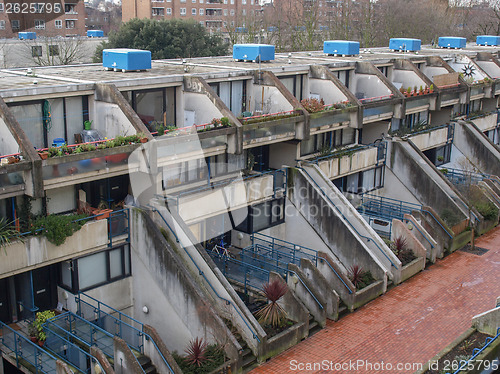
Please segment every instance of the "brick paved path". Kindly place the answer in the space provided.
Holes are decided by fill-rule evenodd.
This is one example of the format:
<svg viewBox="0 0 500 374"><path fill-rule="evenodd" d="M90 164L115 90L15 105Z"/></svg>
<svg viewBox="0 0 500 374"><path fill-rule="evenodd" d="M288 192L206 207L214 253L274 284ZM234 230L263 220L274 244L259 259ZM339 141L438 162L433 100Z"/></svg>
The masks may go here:
<svg viewBox="0 0 500 374"><path fill-rule="evenodd" d="M457 251L432 265L422 272L356 311L341 318L338 322L328 321L326 328L252 371L251 374L270 373L413 373L416 369L387 370L387 364L426 362L470 327L472 317L494 307L496 299L500 294L500 226L475 242L477 246L489 249L487 253L480 256L468 253ZM334 365L333 370L320 367L310 370L301 370L299 364L315 363L320 365L324 359L330 361L335 365L344 364L338 371ZM359 360L365 360L372 364L386 365L384 370L360 365L356 370L349 369L348 364Z"/></svg>

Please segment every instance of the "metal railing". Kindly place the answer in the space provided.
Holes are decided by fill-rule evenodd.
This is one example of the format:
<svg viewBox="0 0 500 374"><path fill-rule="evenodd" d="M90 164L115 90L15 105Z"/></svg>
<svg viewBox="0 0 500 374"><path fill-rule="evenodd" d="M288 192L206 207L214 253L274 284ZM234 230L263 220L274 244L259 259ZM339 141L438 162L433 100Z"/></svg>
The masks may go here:
<svg viewBox="0 0 500 374"><path fill-rule="evenodd" d="M309 178L314 184L321 193L324 198L336 209L339 215L343 218L345 222L349 224L349 225L358 236L364 239L368 242L373 242L386 259L390 262L391 266L397 269L398 268L376 241L374 239L361 234L357 229L343 213L331 199L326 193L323 188L321 188L308 171L301 167L298 167L298 169L302 170Z"/></svg>
<svg viewBox="0 0 500 374"><path fill-rule="evenodd" d="M495 336L486 338L485 344L481 349L477 348L474 348L472 357L467 360L462 360L461 359L459 368L454 372L453 373L453 374L457 374L469 367L468 365L469 363L474 361L478 355L479 355L487 348L497 339L500 337L500 328L497 328L497 332ZM452 373L447 372L447 374L451 374Z"/></svg>
<svg viewBox="0 0 500 374"><path fill-rule="evenodd" d="M0 329L1 333L0 340L0 344L4 346L11 351L15 356L17 369L28 364L32 366L35 373L55 373L57 365L56 364L57 358L53 355L28 339L25 336L14 330L4 323L0 321Z"/></svg>
<svg viewBox="0 0 500 374"><path fill-rule="evenodd" d="M361 195L362 199L362 205L356 209L364 214L389 219L396 218L402 220L404 219L404 214L411 214L413 210L428 213L447 234L451 238L453 237L448 231L434 215L433 213L427 210L420 204L410 203L395 199L370 194L366 193ZM383 209L390 214L385 214L380 211L372 211L363 206L363 201L369 202L369 208L380 206L382 211ZM389 213L393 210L400 213L393 214ZM376 201L380 200L380 202Z"/></svg>
<svg viewBox="0 0 500 374"><path fill-rule="evenodd" d="M346 288L348 290L349 294L352 294L353 292L349 286L348 286L344 280L338 273L328 260L323 258L319 258L319 259L321 262L325 262L328 266L340 280Z"/></svg>
<svg viewBox="0 0 500 374"><path fill-rule="evenodd" d="M156 351L172 374L174 372L152 337L144 331L144 327L143 323L100 301L80 291L75 299L80 317L85 318L86 313L93 314L94 324L104 329L104 330L117 336L124 340L129 346L144 354L144 339L152 342ZM83 300L82 296L98 304L94 305ZM112 313L104 311L104 307ZM85 307L88 312L83 311Z"/></svg>
<svg viewBox="0 0 500 374"><path fill-rule="evenodd" d="M261 341L258 336L255 330L250 325L246 318L242 314L239 309L234 304L231 300L225 298L220 295L215 288L208 279L186 248L181 244L179 239L176 233L157 208L149 206L155 212L156 212L174 236L176 241L188 256L197 269L199 274L203 277L205 281L209 286L216 296L227 304L232 306L232 307L237 313L240 317L248 329L252 332L253 338L257 340L260 344Z"/></svg>
<svg viewBox="0 0 500 374"><path fill-rule="evenodd" d="M380 161L385 162L387 149L386 141L383 142L364 145L358 144L345 148L345 147L338 150L334 151L330 154L312 159L313 160L305 160L303 161L309 164L314 164L318 165L319 162L330 159L337 158L341 157L345 155L350 155L363 150L376 148L378 149L377 156L377 166Z"/></svg>
<svg viewBox="0 0 500 374"><path fill-rule="evenodd" d="M257 123L266 121L267 119L272 120L276 118L276 117L285 116L282 118L294 117L302 115L302 112L299 110L290 110L292 111L287 111L265 114L253 115L251 116L238 118L243 125Z"/></svg>

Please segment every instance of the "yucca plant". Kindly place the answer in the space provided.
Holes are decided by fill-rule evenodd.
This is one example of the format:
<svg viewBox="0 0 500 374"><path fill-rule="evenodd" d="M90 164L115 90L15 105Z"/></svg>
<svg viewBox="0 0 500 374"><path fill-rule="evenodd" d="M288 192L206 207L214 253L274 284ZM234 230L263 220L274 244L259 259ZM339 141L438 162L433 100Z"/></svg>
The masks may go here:
<svg viewBox="0 0 500 374"><path fill-rule="evenodd" d="M1 218L0 221L0 247L4 248L5 254L7 254L6 251L5 246L6 246L11 243L12 239L17 239L19 238L19 234L15 227L14 223L11 221L9 221L5 218Z"/></svg>
<svg viewBox="0 0 500 374"><path fill-rule="evenodd" d="M191 364L200 367L210 359L207 356L207 350L208 344L202 340L204 338L197 338L190 341L186 350L186 355L185 359Z"/></svg>
<svg viewBox="0 0 500 374"><path fill-rule="evenodd" d="M362 281L362 279L364 272L362 268L358 265L352 265L348 270L348 276L351 281L356 288L358 288Z"/></svg>
<svg viewBox="0 0 500 374"><path fill-rule="evenodd" d="M265 325L269 324L275 327L280 326L282 322L286 317L286 311L276 302L287 293L288 289L287 285L279 280L278 278L273 281L263 285L263 291L265 295L268 300L268 304L256 312L256 316L260 324Z"/></svg>
<svg viewBox="0 0 500 374"><path fill-rule="evenodd" d="M398 256L400 252L405 250L407 246L407 242L405 238L400 236L394 239L392 247L393 252Z"/></svg>

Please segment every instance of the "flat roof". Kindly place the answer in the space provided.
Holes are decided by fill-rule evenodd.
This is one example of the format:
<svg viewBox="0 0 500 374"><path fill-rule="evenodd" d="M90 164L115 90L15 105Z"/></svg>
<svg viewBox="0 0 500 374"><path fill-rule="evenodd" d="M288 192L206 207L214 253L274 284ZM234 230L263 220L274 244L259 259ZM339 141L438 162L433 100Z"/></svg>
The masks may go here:
<svg viewBox="0 0 500 374"><path fill-rule="evenodd" d="M277 53L273 61L259 63L251 62L238 62L233 60L232 56L222 56L152 61L152 68L146 71L119 72L108 71L100 64L89 64L24 68L0 69L0 95L7 97L22 96L20 92L13 94L12 90L38 89L42 87L53 88L54 92L68 90L69 85L90 85L96 83L114 83L119 89L160 85L182 85L183 75L201 75L208 79L222 79L233 76L250 75L256 70L270 70L279 75L307 70L309 65L328 65L334 68L336 64L340 67L352 65L359 61L370 61L376 64L388 64L394 59L402 59L423 60L428 56L440 56L446 59L458 54L474 55L480 52L489 52L495 54L500 51L500 47L490 47L478 46L474 43L469 43L465 49L446 49L424 45L419 52L392 52L388 47L361 49L359 56L329 56L321 51L307 51L284 53Z"/></svg>

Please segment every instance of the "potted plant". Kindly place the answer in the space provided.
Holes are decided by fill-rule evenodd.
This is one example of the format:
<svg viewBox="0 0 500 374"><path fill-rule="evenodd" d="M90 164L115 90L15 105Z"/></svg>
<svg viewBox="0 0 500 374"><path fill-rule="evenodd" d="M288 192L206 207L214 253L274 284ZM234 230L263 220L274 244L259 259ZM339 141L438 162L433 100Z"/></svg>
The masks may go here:
<svg viewBox="0 0 500 374"><path fill-rule="evenodd" d="M402 94L406 96L406 89L402 86L401 85L400 89L399 89Z"/></svg>
<svg viewBox="0 0 500 374"><path fill-rule="evenodd" d="M42 347L47 337L43 327L44 323L49 319L55 317L55 312L53 311L47 310L45 311L36 313L36 317L33 323L37 331L38 344Z"/></svg>
<svg viewBox="0 0 500 374"><path fill-rule="evenodd" d="M408 87L407 90L407 97L411 96L411 87Z"/></svg>
<svg viewBox="0 0 500 374"><path fill-rule="evenodd" d="M422 95L424 94L424 91L423 86L420 86L419 90L419 94Z"/></svg>
<svg viewBox="0 0 500 374"><path fill-rule="evenodd" d="M35 325L34 326L34 322L33 322L28 325L28 335L30 336L30 340L34 343L37 343L38 339L38 331Z"/></svg>
<svg viewBox="0 0 500 374"><path fill-rule="evenodd" d="M429 88L430 93L433 93L434 91L434 86L432 83Z"/></svg>
<svg viewBox="0 0 500 374"><path fill-rule="evenodd" d="M424 93L427 94L429 93L429 87L426 85L424 89Z"/></svg>

